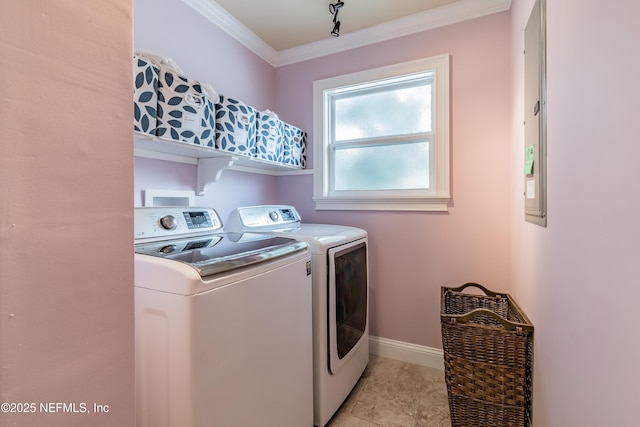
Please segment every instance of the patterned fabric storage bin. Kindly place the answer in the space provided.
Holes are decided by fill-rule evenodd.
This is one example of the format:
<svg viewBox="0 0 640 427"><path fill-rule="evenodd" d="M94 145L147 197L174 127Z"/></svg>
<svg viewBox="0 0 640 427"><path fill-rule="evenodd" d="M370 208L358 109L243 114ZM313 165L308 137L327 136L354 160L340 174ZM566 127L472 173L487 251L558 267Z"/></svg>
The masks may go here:
<svg viewBox="0 0 640 427"><path fill-rule="evenodd" d="M249 157L255 157L256 151L257 112L254 108L237 100L220 95L220 101L215 106L216 110L215 127L215 147L220 150Z"/></svg>
<svg viewBox="0 0 640 427"><path fill-rule="evenodd" d="M158 110L158 124L156 132L157 136L163 138L191 144L213 147L215 142L215 109L214 104L204 93L200 83L182 76L171 70L161 69L159 77Z"/></svg>
<svg viewBox="0 0 640 427"><path fill-rule="evenodd" d="M133 59L134 75L134 131L150 135L156 135L157 118L158 88L159 69L150 62L139 56L135 55Z"/></svg>
<svg viewBox="0 0 640 427"><path fill-rule="evenodd" d="M284 163L302 168L306 168L306 133L294 126L283 122L284 136Z"/></svg>
<svg viewBox="0 0 640 427"><path fill-rule="evenodd" d="M284 134L283 123L278 118L276 114L267 110L266 112L257 112L257 129L256 152L256 158L282 163L284 162Z"/></svg>

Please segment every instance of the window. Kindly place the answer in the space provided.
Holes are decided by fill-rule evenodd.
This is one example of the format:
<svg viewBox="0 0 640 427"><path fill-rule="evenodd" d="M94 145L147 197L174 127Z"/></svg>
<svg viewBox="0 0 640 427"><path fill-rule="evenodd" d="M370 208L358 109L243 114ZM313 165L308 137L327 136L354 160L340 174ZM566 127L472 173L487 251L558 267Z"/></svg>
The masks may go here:
<svg viewBox="0 0 640 427"><path fill-rule="evenodd" d="M449 198L449 55L440 56L322 80L314 81L314 199L317 209L396 210L415 210L446 211Z"/></svg>

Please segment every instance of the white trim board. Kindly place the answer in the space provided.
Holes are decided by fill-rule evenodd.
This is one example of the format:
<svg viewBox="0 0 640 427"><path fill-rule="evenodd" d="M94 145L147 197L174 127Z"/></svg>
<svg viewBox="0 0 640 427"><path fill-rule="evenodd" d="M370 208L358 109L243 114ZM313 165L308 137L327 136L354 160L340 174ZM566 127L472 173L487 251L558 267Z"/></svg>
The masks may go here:
<svg viewBox="0 0 640 427"><path fill-rule="evenodd" d="M212 23L217 26L275 68L375 43L472 19L508 10L511 6L512 0L463 0L428 11L395 20L366 29L345 34L341 34L339 38L330 38L279 51L275 50L213 0L181 0Z"/></svg>
<svg viewBox="0 0 640 427"><path fill-rule="evenodd" d="M444 370L444 363L443 350L384 338L373 336L369 336L369 350L370 354L414 364L441 370Z"/></svg>

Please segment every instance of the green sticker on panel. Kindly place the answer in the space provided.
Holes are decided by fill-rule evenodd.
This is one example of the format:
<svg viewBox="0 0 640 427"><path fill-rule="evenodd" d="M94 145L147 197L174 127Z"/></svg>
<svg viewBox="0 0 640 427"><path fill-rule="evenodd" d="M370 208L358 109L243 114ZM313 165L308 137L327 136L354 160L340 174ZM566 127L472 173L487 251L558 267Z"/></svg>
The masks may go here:
<svg viewBox="0 0 640 427"><path fill-rule="evenodd" d="M526 146L525 164L524 169L524 174L527 175L532 175L533 173L533 169L535 154L535 144L531 144Z"/></svg>

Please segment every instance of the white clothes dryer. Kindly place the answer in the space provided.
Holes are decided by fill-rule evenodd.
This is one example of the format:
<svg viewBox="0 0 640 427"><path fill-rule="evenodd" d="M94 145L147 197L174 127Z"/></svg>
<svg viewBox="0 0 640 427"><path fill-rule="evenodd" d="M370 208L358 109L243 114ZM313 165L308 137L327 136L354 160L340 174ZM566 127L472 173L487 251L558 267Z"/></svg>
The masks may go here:
<svg viewBox="0 0 640 427"><path fill-rule="evenodd" d="M239 208L231 212L224 228L229 232L257 232L292 238L306 242L310 245L312 256L313 310L313 337L314 425L324 427L342 404L358 381L369 361L369 316L368 303L369 297L368 274L367 232L360 228L338 225L302 223L300 216L293 206L275 205L264 205Z"/></svg>
<svg viewBox="0 0 640 427"><path fill-rule="evenodd" d="M213 209L168 207L164 208L136 208L135 213L135 270L136 426L141 427L186 427L309 426L313 425L312 326L311 307L312 295L310 250L307 243L270 235L223 233L221 220Z"/></svg>

